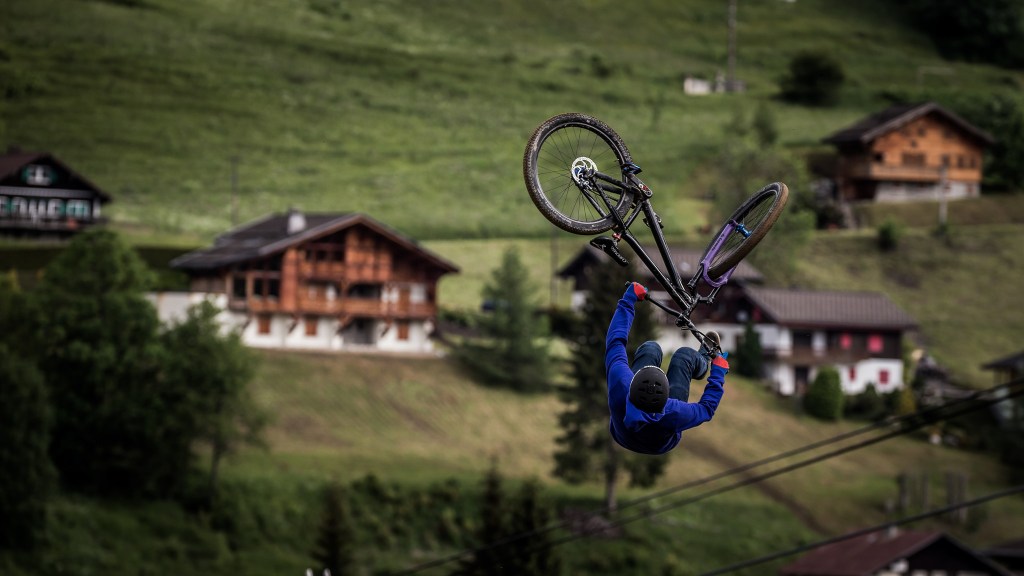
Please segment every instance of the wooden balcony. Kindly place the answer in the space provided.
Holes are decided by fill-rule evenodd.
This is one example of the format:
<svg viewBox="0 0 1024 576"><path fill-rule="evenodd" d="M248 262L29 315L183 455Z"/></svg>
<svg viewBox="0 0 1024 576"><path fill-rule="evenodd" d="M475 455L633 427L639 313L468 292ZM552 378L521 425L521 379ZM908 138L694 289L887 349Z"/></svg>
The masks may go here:
<svg viewBox="0 0 1024 576"><path fill-rule="evenodd" d="M431 303L410 303L386 302L376 299L363 299L351 298L334 300L299 298L294 307L284 307L278 299L269 299L254 298L250 299L232 299L228 306L234 310L245 310L252 313L273 313L302 314L325 316L346 316L380 318L395 318L418 319L432 318L436 314L436 306Z"/></svg>
<svg viewBox="0 0 1024 576"><path fill-rule="evenodd" d="M864 162L846 166L844 176L861 179L927 182L939 182L942 177L942 168L935 166L913 166L891 165Z"/></svg>
<svg viewBox="0 0 1024 576"><path fill-rule="evenodd" d="M362 282L369 283L381 283L390 280L392 275L391 265L382 264L352 264L344 262L300 262L298 268L299 278L311 278L324 279L354 283Z"/></svg>

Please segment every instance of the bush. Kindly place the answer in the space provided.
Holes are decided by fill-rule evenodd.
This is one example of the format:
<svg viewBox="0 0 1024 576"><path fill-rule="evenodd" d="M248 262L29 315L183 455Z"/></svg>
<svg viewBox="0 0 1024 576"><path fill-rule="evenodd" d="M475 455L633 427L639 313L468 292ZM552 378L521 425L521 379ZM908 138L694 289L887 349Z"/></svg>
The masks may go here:
<svg viewBox="0 0 1024 576"><path fill-rule="evenodd" d="M804 409L810 415L823 420L836 421L842 417L845 398L842 390L838 371L832 367L822 367L815 378L803 400Z"/></svg>
<svg viewBox="0 0 1024 576"><path fill-rule="evenodd" d="M840 63L829 55L815 52L800 52L790 61L788 73L780 79L781 95L784 100L799 104L814 106L828 106L836 103L842 86L845 80L845 74Z"/></svg>
<svg viewBox="0 0 1024 576"><path fill-rule="evenodd" d="M886 252L895 251L898 247L899 241L902 234L902 229L897 223L889 218L878 227L877 233L877 245L880 250Z"/></svg>
<svg viewBox="0 0 1024 576"><path fill-rule="evenodd" d="M869 384L864 392L848 398L844 405L844 416L863 420L874 421L882 419L887 413L886 401L878 392L874 384Z"/></svg>

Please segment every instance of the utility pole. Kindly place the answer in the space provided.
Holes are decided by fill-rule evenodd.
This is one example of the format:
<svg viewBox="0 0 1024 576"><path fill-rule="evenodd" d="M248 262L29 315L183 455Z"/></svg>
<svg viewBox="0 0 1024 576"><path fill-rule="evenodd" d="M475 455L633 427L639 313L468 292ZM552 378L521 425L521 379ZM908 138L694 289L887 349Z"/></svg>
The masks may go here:
<svg viewBox="0 0 1024 576"><path fill-rule="evenodd" d="M231 221L232 227L236 227L238 220L238 199L237 195L238 181L238 168L239 158L236 154L230 157L231 165Z"/></svg>
<svg viewBox="0 0 1024 576"><path fill-rule="evenodd" d="M947 190L949 186L948 179L948 170L946 166L940 167L940 177L939 192L940 196L939 207L939 228L940 232L945 233L947 224Z"/></svg>
<svg viewBox="0 0 1024 576"><path fill-rule="evenodd" d="M729 0L728 9L728 50L727 65L726 92L734 92L736 87L736 23L737 8L738 0Z"/></svg>

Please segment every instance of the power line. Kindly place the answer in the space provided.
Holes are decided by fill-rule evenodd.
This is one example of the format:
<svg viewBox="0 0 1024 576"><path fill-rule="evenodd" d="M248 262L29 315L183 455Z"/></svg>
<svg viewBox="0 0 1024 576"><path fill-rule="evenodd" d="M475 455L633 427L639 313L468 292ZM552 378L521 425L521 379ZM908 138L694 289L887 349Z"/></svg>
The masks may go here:
<svg viewBox="0 0 1024 576"><path fill-rule="evenodd" d="M701 574L701 576L715 576L764 563L810 550L827 545L861 536L889 528L914 522L934 516L940 515L963 508L975 506L989 501L1019 493L1024 491L1024 483L1011 488L971 500L959 503L912 516L890 521L867 528L860 529L838 536L803 545L787 550L777 552L734 564Z"/></svg>
<svg viewBox="0 0 1024 576"><path fill-rule="evenodd" d="M580 539L679 507L695 503L719 494L750 485L914 431L934 422L952 418L1011 399L1024 393L1024 387L1014 388L1024 384L1023 378L970 394L970 396L863 427L820 441L816 442L694 481L675 486L623 504L620 509L631 507L684 489L696 487L812 450L830 445L877 429L896 426L896 429L884 434L782 467L757 476L753 476L715 489L613 521L598 530L583 531L525 549L531 551L546 547L552 547ZM411 574L449 563L476 553L548 533L567 526L567 522L562 521L531 531L509 536L481 546L460 551L447 556L420 564L394 574ZM995 393L1005 389L1009 391L1006 395L993 397ZM961 405L966 406L950 413L945 412Z"/></svg>

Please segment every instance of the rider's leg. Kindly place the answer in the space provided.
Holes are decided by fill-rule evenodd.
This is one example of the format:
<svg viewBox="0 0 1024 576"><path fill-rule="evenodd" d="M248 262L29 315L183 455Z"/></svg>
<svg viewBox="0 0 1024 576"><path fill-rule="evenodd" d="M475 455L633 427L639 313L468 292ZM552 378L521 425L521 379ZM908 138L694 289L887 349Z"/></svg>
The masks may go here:
<svg viewBox="0 0 1024 576"><path fill-rule="evenodd" d="M646 366L656 366L660 368L663 358L663 352L661 346L655 341L646 341L638 347L634 355L634 359L631 365L631 370L635 373L642 368Z"/></svg>
<svg viewBox="0 0 1024 576"><path fill-rule="evenodd" d="M694 349L687 347L680 347L673 355L668 368L667 375L669 382L669 397L686 402L688 399L691 380L702 377L708 369L708 361Z"/></svg>

